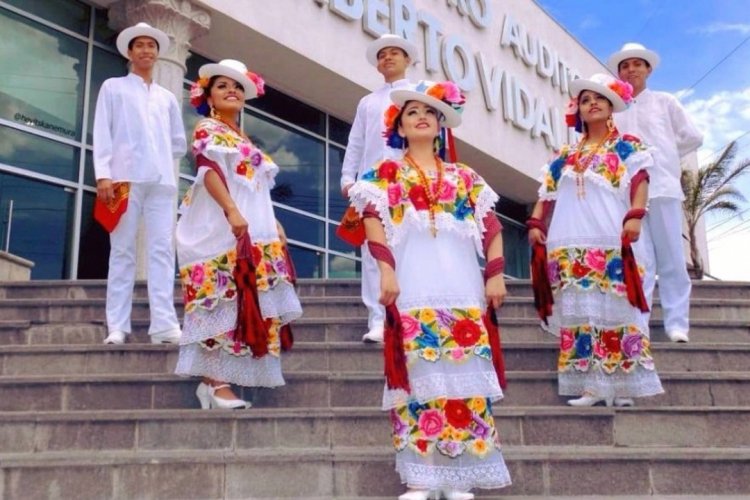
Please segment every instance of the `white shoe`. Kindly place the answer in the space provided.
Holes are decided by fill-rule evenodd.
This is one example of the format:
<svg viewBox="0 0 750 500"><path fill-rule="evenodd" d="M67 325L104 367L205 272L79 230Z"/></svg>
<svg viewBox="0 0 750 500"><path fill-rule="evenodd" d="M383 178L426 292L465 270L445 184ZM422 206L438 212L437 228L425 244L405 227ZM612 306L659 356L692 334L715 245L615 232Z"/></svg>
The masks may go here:
<svg viewBox="0 0 750 500"><path fill-rule="evenodd" d="M374 327L362 337L362 341L366 343L384 343L384 327L381 325ZM414 491L419 491L418 489Z"/></svg>
<svg viewBox="0 0 750 500"><path fill-rule="evenodd" d="M150 334L151 344L179 344L181 337L182 333L179 328L175 328L161 332Z"/></svg>
<svg viewBox="0 0 750 500"><path fill-rule="evenodd" d="M199 400L202 409L246 409L252 407L251 403L240 399L233 399L231 400L222 398L215 395L216 390L220 388L229 387L229 384L224 384L217 386L213 386L201 382L196 389L196 396Z"/></svg>
<svg viewBox="0 0 750 500"><path fill-rule="evenodd" d="M592 395L585 395L579 398L568 400L567 404L571 406L580 407L594 406L599 403L604 402L606 406L612 406L613 402L613 398L608 398L600 397Z"/></svg>
<svg viewBox="0 0 750 500"><path fill-rule="evenodd" d="M616 397L613 402L615 407L631 407L635 406L635 401L631 398L622 398Z"/></svg>
<svg viewBox="0 0 750 500"><path fill-rule="evenodd" d="M457 490L443 490L442 492L446 500L474 500L475 497L473 493Z"/></svg>
<svg viewBox="0 0 750 500"><path fill-rule="evenodd" d="M667 330L666 333L667 337L673 342L680 343L688 343L689 339L688 332L681 330Z"/></svg>
<svg viewBox="0 0 750 500"><path fill-rule="evenodd" d="M103 341L104 344L110 344L119 345L124 344L127 336L127 333L113 329Z"/></svg>
<svg viewBox="0 0 750 500"><path fill-rule="evenodd" d="M398 500L428 500L431 496L432 492L431 490L413 489L409 489L408 491L398 497Z"/></svg>

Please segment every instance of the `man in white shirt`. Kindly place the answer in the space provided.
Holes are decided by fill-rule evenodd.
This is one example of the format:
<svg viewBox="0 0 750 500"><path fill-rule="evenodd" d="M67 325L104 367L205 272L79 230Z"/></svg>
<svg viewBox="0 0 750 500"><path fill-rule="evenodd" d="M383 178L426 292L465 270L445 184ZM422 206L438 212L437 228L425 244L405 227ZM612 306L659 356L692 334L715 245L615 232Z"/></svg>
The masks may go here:
<svg viewBox="0 0 750 500"><path fill-rule="evenodd" d="M385 111L391 104L390 91L395 88L405 87L409 85L406 75L407 68L417 61L417 47L407 39L391 34L385 34L370 44L367 49L366 56L368 60L384 78L384 85L360 100L350 133L342 168L341 187L343 196L348 199L348 192L355 180L382 159L395 155L393 151L387 147L383 136ZM363 337L364 342L383 342L385 312L383 306L378 303L380 288L380 276L376 262L364 244L361 248L362 258L362 299L368 310L368 331Z"/></svg>
<svg viewBox="0 0 750 500"><path fill-rule="evenodd" d="M659 63L659 55L638 43L627 43L608 59L608 65L611 71L633 86L635 101L628 110L617 114L615 118L618 130L637 136L652 148L655 164L650 171L649 202L648 215L644 220L643 231L644 241L647 251L644 291L651 305L656 275L659 275L659 286L665 333L674 342L687 342L689 329L689 301L691 284L687 271L682 234L683 220L680 158L695 151L702 145L703 136L695 127L679 101L672 94L652 91L646 88L647 79Z"/></svg>
<svg viewBox="0 0 750 500"><path fill-rule="evenodd" d="M174 95L153 81L153 71L159 52L167 49L169 40L166 34L143 22L122 31L117 39L117 48L130 62L130 72L127 76L107 79L101 87L96 106L93 136L94 163L98 197L107 203L114 196L112 182L130 182L130 190L127 209L110 235L110 251L106 306L108 335L104 342L110 344L123 344L131 329L132 298L136 266L136 237L139 221L143 219L146 233L148 291L150 314L149 334L153 343L178 343L181 333L174 306L175 261L174 232L177 185L173 161L186 153L186 141L180 108Z"/></svg>

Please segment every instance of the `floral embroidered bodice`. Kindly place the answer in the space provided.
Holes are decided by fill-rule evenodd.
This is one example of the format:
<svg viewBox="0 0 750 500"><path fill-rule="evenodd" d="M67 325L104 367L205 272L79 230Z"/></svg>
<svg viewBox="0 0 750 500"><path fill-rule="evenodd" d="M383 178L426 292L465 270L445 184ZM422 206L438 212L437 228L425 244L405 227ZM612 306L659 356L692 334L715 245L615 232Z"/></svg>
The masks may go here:
<svg viewBox="0 0 750 500"><path fill-rule="evenodd" d="M627 134L606 141L597 151L590 151L594 148L583 148L578 163L579 167L585 158L587 164L584 172L576 172L577 147L565 144L560 150L558 155L549 165L544 167L540 194L543 199L555 199L561 180L566 176L573 177L581 174L585 180L591 180L597 185L615 192L622 192L630 185L630 179L635 172L631 167L629 170L627 163L635 158L635 163L639 164L647 148L641 142L638 138ZM594 154L593 158L588 159L590 154Z"/></svg>

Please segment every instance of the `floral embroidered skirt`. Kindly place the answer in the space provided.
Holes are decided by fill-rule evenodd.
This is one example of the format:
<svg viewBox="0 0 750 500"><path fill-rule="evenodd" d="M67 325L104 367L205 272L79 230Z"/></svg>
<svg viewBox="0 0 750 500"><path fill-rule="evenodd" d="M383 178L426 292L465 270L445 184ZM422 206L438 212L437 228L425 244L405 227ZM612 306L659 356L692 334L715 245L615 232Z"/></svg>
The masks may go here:
<svg viewBox="0 0 750 500"><path fill-rule="evenodd" d="M656 395L664 392L654 364L650 344L647 317L629 303L623 278L622 261L619 248L575 247L559 247L548 254L549 274L555 296L553 314L549 319L550 331L559 337L560 347L558 362L559 394L569 396L591 393L601 397L640 397Z"/></svg>
<svg viewBox="0 0 750 500"><path fill-rule="evenodd" d="M499 435L492 415L492 401L503 397L492 365L488 334L482 322L480 308L457 308L445 309L419 308L401 312L411 392L384 390L384 408L390 411L393 444L396 451L396 468L405 484L414 488L443 489L499 488L510 484L510 477L501 452Z"/></svg>
<svg viewBox="0 0 750 500"><path fill-rule="evenodd" d="M185 315L179 357L175 372L180 375L201 376L245 386L258 387L275 387L285 384L281 370L279 333L281 326L301 316L301 307L297 296L289 280L281 245L278 241L268 244L256 244L253 249L261 312L269 329L268 345L269 353L261 358L253 358L248 347L235 341L233 337L237 319L237 291L232 272L237 258L234 249L208 260L181 267L180 272L185 304Z"/></svg>

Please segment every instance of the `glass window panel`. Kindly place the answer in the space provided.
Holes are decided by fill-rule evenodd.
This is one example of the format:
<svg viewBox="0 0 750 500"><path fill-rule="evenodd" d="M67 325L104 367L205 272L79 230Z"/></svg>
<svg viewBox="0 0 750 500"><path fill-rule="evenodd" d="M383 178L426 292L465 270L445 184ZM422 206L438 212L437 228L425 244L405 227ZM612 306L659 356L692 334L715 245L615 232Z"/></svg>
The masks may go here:
<svg viewBox="0 0 750 500"><path fill-rule="evenodd" d="M96 195L90 192L84 192L82 203L81 230L79 245L78 279L107 279L108 263L110 249L109 234L93 218L93 208Z"/></svg>
<svg viewBox="0 0 750 500"><path fill-rule="evenodd" d="M341 256L328 254L329 262L329 269L328 267L329 278L361 278L361 262L346 258Z"/></svg>
<svg viewBox="0 0 750 500"><path fill-rule="evenodd" d="M96 9L95 13L94 28L94 36L95 40L114 48L116 47L116 38L119 33L109 27L107 9Z"/></svg>
<svg viewBox="0 0 750 500"><path fill-rule="evenodd" d="M188 152L180 160L180 173L192 176L196 174L195 160L191 151L193 132L198 121L203 118L190 104L189 91L189 86L185 85L183 90L182 109L182 114L186 137L188 145Z"/></svg>
<svg viewBox="0 0 750 500"><path fill-rule="evenodd" d="M87 185L94 187L96 187L96 183L95 174L93 163L93 152L89 150L86 150L85 155L84 182Z"/></svg>
<svg viewBox="0 0 750 500"><path fill-rule="evenodd" d="M30 275L34 279L62 279L68 277L68 264L74 214L74 194L73 190L60 187L10 174L0 173L0 237L4 247L9 233L9 252L35 263Z"/></svg>
<svg viewBox="0 0 750 500"><path fill-rule="evenodd" d="M0 60L4 66L0 80L0 116L13 121L26 124L47 132L75 139L80 137L81 118L83 106L83 90L86 56L86 43L4 10L0 9L0 32L4 41L0 45Z"/></svg>
<svg viewBox="0 0 750 500"><path fill-rule="evenodd" d="M191 52L186 62L187 69L185 78L192 82L198 79L198 70L202 65L215 62L205 57Z"/></svg>
<svg viewBox="0 0 750 500"><path fill-rule="evenodd" d="M355 248L351 245L338 238L335 233L338 227L337 225L328 223L329 233L329 249L343 253L353 256L359 257L361 256L360 247Z"/></svg>
<svg viewBox="0 0 750 500"><path fill-rule="evenodd" d="M351 125L344 121L338 119L332 116L329 116L329 136L330 140L337 142L345 146L348 144L348 137L351 129Z"/></svg>
<svg viewBox="0 0 750 500"><path fill-rule="evenodd" d="M275 213L277 218L283 226L288 238L321 247L325 247L324 236L324 222L293 212L284 209L279 207L274 207ZM251 226L253 221L250 221Z"/></svg>
<svg viewBox="0 0 750 500"><path fill-rule="evenodd" d="M504 254L506 261L505 274L518 278L530 278L529 264L530 252L524 227L513 224L506 220L502 220L503 226L503 238Z"/></svg>
<svg viewBox="0 0 750 500"><path fill-rule="evenodd" d="M95 47L93 51L89 108L88 115L88 127L87 142L92 145L93 129L93 123L95 112L96 104L101 86L106 79L113 77L125 76L128 72L127 65L127 60L120 55Z"/></svg>
<svg viewBox="0 0 750 500"><path fill-rule="evenodd" d="M90 7L82 2L74 0L3 0L7 3L39 17L75 32L85 36L88 32L89 24Z"/></svg>
<svg viewBox="0 0 750 500"><path fill-rule="evenodd" d="M262 110L274 116L323 136L325 135L325 114L315 108L282 93L270 87L266 86L264 96L250 101L251 107Z"/></svg>
<svg viewBox="0 0 750 500"><path fill-rule="evenodd" d="M188 179L183 178L179 178L178 183L178 192L177 203L179 208L185 195L188 190L193 183L193 181Z"/></svg>
<svg viewBox="0 0 750 500"><path fill-rule="evenodd" d="M324 253L321 251L317 251L292 245L290 245L290 252L298 278L323 278L323 263Z"/></svg>
<svg viewBox="0 0 750 500"><path fill-rule="evenodd" d="M0 162L5 164L64 179L78 181L79 157L80 152L78 148L8 127L0 127Z"/></svg>
<svg viewBox="0 0 750 500"><path fill-rule="evenodd" d="M324 182L325 167L324 145L322 141L306 136L290 128L273 122L269 119L253 113L245 113L244 128L255 144L272 157L280 169L276 179L276 186L272 193L274 201L323 216L325 211Z"/></svg>
<svg viewBox="0 0 750 500"><path fill-rule="evenodd" d="M347 199L342 196L340 185L343 161L345 150L335 146L329 146L328 192L329 200L328 218L339 222L349 204Z"/></svg>

